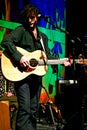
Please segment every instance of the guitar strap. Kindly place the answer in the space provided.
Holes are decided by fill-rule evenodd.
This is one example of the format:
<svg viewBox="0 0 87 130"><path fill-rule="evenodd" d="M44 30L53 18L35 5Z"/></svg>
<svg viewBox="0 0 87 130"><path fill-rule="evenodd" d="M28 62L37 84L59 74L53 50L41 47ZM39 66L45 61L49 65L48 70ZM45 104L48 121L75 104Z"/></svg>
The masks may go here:
<svg viewBox="0 0 87 130"><path fill-rule="evenodd" d="M44 46L42 37L41 36L40 41L41 45L44 52L45 52L45 47Z"/></svg>
<svg viewBox="0 0 87 130"><path fill-rule="evenodd" d="M40 40L40 41L42 48L45 53L46 55L46 53L43 41L42 36ZM45 66L46 64L46 62L43 56L44 64Z"/></svg>

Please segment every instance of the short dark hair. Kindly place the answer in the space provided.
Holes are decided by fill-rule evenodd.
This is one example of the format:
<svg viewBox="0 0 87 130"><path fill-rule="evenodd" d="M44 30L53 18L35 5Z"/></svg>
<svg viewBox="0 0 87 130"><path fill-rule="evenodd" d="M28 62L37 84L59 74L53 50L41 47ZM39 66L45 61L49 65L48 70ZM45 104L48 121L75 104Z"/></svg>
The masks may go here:
<svg viewBox="0 0 87 130"><path fill-rule="evenodd" d="M30 4L27 5L23 8L21 12L21 17L24 24L25 20L27 20L28 17L32 15L35 15L37 18L39 13L40 15L40 12L38 8L34 5Z"/></svg>

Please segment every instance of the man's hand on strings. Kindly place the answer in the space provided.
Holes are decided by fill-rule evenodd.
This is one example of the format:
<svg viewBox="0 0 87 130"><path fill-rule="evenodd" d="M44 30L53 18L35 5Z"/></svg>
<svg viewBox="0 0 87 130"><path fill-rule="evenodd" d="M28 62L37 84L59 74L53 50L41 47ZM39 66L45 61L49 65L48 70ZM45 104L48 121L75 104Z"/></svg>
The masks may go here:
<svg viewBox="0 0 87 130"><path fill-rule="evenodd" d="M20 63L21 67L28 67L29 66L29 62L27 58L24 56L22 56L20 60Z"/></svg>
<svg viewBox="0 0 87 130"><path fill-rule="evenodd" d="M20 60L20 66L24 68L26 68L26 70L24 71L28 72L32 70L36 69L36 66L32 66L27 58L28 57L22 56ZM31 63L34 64L34 63L35 62Z"/></svg>

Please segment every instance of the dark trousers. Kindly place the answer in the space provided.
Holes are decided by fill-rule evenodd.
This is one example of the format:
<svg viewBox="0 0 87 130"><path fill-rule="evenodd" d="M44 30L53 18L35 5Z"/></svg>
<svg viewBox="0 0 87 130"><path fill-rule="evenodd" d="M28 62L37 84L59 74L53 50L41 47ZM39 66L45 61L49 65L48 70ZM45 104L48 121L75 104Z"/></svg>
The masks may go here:
<svg viewBox="0 0 87 130"><path fill-rule="evenodd" d="M27 80L24 80L20 82L15 83L15 89L18 100L18 110L16 122L16 130L36 130L36 122L38 110L39 96L40 96L41 86L41 85L37 83L39 82L35 80L31 80L25 79Z"/></svg>

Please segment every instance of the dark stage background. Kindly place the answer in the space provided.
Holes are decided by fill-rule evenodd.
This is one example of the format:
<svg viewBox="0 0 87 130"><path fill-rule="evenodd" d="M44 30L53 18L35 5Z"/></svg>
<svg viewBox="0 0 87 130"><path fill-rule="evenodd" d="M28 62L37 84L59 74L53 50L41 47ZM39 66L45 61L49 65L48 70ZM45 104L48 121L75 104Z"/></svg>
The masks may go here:
<svg viewBox="0 0 87 130"><path fill-rule="evenodd" d="M72 42L71 44L70 40L75 40L75 44L79 44L75 47L76 51L77 51L80 44L82 45L85 41L87 45L87 40L86 42L84 36L87 36L87 15L86 11L87 13L87 8L86 1L80 0L66 0L66 29L68 33L69 31L69 35L67 35L67 45L66 49L67 47L67 52L69 52L69 48L72 46ZM77 40L78 37L80 40Z"/></svg>

